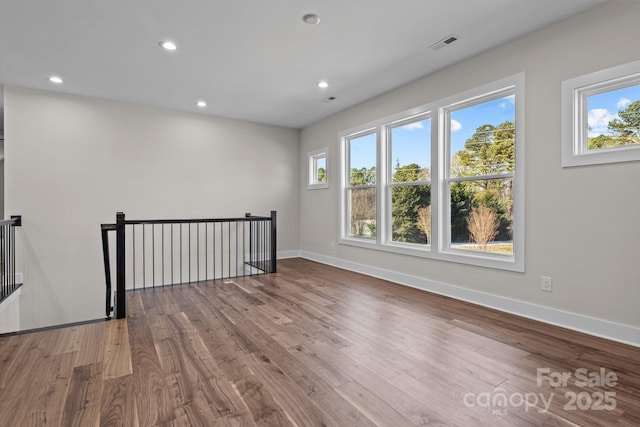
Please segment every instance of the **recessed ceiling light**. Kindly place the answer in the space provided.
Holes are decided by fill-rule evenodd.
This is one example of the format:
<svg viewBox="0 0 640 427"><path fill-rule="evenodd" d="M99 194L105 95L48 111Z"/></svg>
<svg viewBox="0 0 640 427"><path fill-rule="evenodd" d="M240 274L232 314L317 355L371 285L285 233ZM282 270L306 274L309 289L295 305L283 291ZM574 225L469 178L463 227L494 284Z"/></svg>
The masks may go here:
<svg viewBox="0 0 640 427"><path fill-rule="evenodd" d="M329 87L329 83L326 81L321 81L317 83L317 86L320 88L327 88Z"/></svg>
<svg viewBox="0 0 640 427"><path fill-rule="evenodd" d="M196 104L199 108L203 108L207 106L207 104L204 100L200 100L196 102Z"/></svg>
<svg viewBox="0 0 640 427"><path fill-rule="evenodd" d="M168 40L165 40L158 43L164 49L168 51L174 51L178 49L178 47L176 43L172 41Z"/></svg>
<svg viewBox="0 0 640 427"><path fill-rule="evenodd" d="M50 82L56 84L62 84L63 82L62 78L58 76L52 75L54 76L50 76L49 79Z"/></svg>
<svg viewBox="0 0 640 427"><path fill-rule="evenodd" d="M311 25L316 25L320 22L320 18L317 15L313 14L307 14L302 18L305 23Z"/></svg>

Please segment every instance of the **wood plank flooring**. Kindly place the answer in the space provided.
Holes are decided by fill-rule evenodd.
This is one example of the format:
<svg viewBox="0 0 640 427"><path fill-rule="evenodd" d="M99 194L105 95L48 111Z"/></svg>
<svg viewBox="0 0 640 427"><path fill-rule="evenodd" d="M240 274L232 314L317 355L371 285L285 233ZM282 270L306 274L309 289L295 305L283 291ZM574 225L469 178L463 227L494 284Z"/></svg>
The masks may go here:
<svg viewBox="0 0 640 427"><path fill-rule="evenodd" d="M128 296L130 318L0 338L0 426L420 426L640 426L640 348L619 344L300 259L279 261L279 274L131 292ZM592 377L602 371L618 376L614 384L580 384L579 368ZM538 386L537 369L548 368L548 377L570 372L567 384L552 384L544 378Z"/></svg>

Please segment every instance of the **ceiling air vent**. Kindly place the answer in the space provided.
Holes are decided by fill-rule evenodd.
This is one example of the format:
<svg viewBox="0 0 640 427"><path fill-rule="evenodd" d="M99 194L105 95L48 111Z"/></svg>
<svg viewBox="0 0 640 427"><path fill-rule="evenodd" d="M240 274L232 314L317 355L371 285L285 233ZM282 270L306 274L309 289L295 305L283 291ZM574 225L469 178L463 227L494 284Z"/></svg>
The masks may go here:
<svg viewBox="0 0 640 427"><path fill-rule="evenodd" d="M329 103L335 101L336 99L336 97L335 96L332 96L325 98L320 101L324 103Z"/></svg>
<svg viewBox="0 0 640 427"><path fill-rule="evenodd" d="M459 39L458 35L452 34L437 42L431 45L430 48L434 50L438 50L453 43Z"/></svg>

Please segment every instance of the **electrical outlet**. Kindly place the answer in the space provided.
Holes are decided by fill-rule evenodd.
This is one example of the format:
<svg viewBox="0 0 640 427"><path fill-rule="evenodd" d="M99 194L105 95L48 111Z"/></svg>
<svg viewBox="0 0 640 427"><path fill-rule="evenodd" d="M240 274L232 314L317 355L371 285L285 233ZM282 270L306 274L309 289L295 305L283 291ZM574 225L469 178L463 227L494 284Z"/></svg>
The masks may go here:
<svg viewBox="0 0 640 427"><path fill-rule="evenodd" d="M545 276L541 276L541 290L544 291L548 292L552 292L552 278L550 277Z"/></svg>

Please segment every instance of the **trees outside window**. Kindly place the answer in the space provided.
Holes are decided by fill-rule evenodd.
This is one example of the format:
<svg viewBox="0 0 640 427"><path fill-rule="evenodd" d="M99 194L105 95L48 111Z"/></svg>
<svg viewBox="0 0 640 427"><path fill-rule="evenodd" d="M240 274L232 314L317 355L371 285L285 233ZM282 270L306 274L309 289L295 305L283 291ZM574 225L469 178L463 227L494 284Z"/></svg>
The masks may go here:
<svg viewBox="0 0 640 427"><path fill-rule="evenodd" d="M349 169L349 178L347 186L348 204L350 208L349 221L349 235L353 237L372 239L376 238L377 205L376 200L377 196L376 181L377 143L375 133L360 134L346 140Z"/></svg>
<svg viewBox="0 0 640 427"><path fill-rule="evenodd" d="M425 235L426 239L426 245L431 243L431 205L425 206L418 209L418 225Z"/></svg>
<svg viewBox="0 0 640 427"><path fill-rule="evenodd" d="M431 117L424 116L397 123L387 128L387 143L390 153L390 161L394 163L391 168L391 177L389 184L391 203L391 241L395 242L419 244L429 244L427 233L420 223L419 210L430 205L431 189L430 159L431 155Z"/></svg>
<svg viewBox="0 0 640 427"><path fill-rule="evenodd" d="M481 251L487 251L487 245L494 240L498 233L500 222L494 209L485 205L479 205L478 207L473 207L467 219L467 226L470 236L470 241L476 243Z"/></svg>
<svg viewBox="0 0 640 427"><path fill-rule="evenodd" d="M636 95L638 99L633 102L624 97L623 93L633 93L632 88L625 88L626 90L620 91L618 105L623 106L628 102L627 107L621 109L606 122L606 132L598 133L597 135L588 137L588 150L596 150L616 147L620 147L640 144L640 85L636 87L638 94ZM589 126L588 129L593 131L593 127ZM611 92L606 95L612 96Z"/></svg>
<svg viewBox="0 0 640 427"><path fill-rule="evenodd" d="M513 208L513 173L515 169L515 140L516 132L514 99L508 92L499 97L481 100L446 109L450 121L449 150L451 158L449 171L450 209L450 241L457 249L508 254L513 254L512 212ZM479 115L485 123L478 125L473 134L462 143L462 139L455 135L457 129ZM496 231L492 233L478 227L487 225L482 221L491 212L496 218ZM498 246L487 244L495 240L502 243Z"/></svg>

